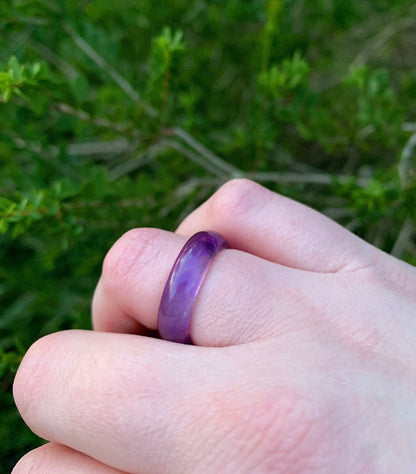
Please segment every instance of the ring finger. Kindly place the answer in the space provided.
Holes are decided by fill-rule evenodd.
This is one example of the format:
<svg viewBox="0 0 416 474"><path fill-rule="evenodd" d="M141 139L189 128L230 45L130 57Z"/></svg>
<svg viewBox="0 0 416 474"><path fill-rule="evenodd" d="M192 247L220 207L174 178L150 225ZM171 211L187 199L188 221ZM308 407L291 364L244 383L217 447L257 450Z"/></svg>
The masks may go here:
<svg viewBox="0 0 416 474"><path fill-rule="evenodd" d="M191 337L195 344L206 346L224 346L237 344L272 336L279 332L286 331L296 323L305 311L305 300L310 306L311 286L309 273L279 265L239 250L228 249L220 252L212 263L196 300L191 323ZM176 256L186 241L184 236L150 228L131 230L116 242L105 258L102 275L95 291L92 308L94 328L101 331L138 333L141 326L156 330L158 309L165 282Z"/></svg>

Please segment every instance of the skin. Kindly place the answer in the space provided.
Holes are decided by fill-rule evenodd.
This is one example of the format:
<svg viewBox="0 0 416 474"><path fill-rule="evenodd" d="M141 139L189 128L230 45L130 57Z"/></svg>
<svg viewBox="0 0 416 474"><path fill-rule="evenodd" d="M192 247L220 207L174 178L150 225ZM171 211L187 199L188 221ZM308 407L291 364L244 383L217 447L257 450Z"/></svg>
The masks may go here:
<svg viewBox="0 0 416 474"><path fill-rule="evenodd" d="M19 368L14 385L14 396L21 415L34 432L51 442L25 455L12 473L201 473L416 473L416 269L374 248L319 213L246 180L232 180L186 218L175 234L152 228L133 229L118 240L105 257L102 274L93 299L92 314L95 331L67 331L46 336L32 345ZM157 327L158 306L168 272L187 237L200 230L214 230L223 234L233 249L222 251L213 262L196 302L191 328L195 346L187 346L145 336Z"/></svg>

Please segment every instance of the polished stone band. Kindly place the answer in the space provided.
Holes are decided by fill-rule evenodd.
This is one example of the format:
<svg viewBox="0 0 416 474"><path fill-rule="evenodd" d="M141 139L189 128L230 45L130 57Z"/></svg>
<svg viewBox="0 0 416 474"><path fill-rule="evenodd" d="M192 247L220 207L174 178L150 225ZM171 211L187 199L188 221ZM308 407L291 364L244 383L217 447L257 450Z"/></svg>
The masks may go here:
<svg viewBox="0 0 416 474"><path fill-rule="evenodd" d="M187 344L192 344L190 332L191 319L197 296L212 261L221 250L229 247L225 238L218 233L211 231L203 231L195 234L187 241L178 256L169 274L162 296L158 314L158 328L160 336L166 340Z"/></svg>

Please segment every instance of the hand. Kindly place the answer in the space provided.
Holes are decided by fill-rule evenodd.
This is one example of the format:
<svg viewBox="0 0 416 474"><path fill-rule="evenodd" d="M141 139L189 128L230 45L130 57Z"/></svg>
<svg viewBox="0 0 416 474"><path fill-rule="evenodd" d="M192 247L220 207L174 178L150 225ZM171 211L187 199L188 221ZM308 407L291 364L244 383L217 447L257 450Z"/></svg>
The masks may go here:
<svg viewBox="0 0 416 474"><path fill-rule="evenodd" d="M67 331L43 337L30 348L19 369L14 388L16 403L29 428L51 442L29 453L15 467L14 473L119 473L297 473L416 473L416 269L374 248L315 211L244 179L228 183L184 221L176 233L148 228L131 230L115 243L105 259L102 274L93 299L93 320L95 331ZM233 249L222 251L212 264L197 299L191 329L195 347L137 335L156 328L158 306L169 270L188 236L200 230L216 230L224 235Z"/></svg>

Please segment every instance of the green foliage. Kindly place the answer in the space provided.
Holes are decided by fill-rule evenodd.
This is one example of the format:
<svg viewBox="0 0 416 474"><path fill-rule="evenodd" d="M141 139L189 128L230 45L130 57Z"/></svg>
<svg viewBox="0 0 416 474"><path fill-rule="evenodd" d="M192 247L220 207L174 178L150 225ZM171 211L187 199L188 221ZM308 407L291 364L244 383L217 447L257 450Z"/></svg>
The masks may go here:
<svg viewBox="0 0 416 474"><path fill-rule="evenodd" d="M369 70L368 66L364 65L356 69L352 69L345 81L346 84L358 90L356 102L356 123L357 131L362 130L369 127L373 133L377 133L383 139L387 141L395 140L400 134L400 129L402 117L402 104L398 104L394 90L391 88L389 74L387 70L383 69Z"/></svg>
<svg viewBox="0 0 416 474"><path fill-rule="evenodd" d="M35 62L29 65L21 65L15 56L11 56L4 71L0 71L0 91L2 94L2 100L7 103L13 95L28 99L22 91L22 87L26 88L29 86L37 86L42 67L41 62Z"/></svg>
<svg viewBox="0 0 416 474"><path fill-rule="evenodd" d="M185 44L183 40L183 32L179 30L174 32L171 31L170 27L165 27L160 35L155 38L152 43L152 51L148 76L148 81L147 96L153 104L160 107L163 115L163 123L167 120L169 92L172 80L174 61L179 53L185 50Z"/></svg>
<svg viewBox="0 0 416 474"><path fill-rule="evenodd" d="M302 58L300 53L298 50L292 58L285 58L280 65L274 65L267 71L260 74L259 78L259 82L266 92L269 93L276 101L289 94L295 94L301 86L307 84L307 75L310 70L308 63Z"/></svg>
<svg viewBox="0 0 416 474"><path fill-rule="evenodd" d="M149 76L149 80L155 88L154 83L168 72L171 66L173 58L176 53L185 49L185 45L183 41L183 33L179 30L173 33L169 27L165 27L161 35L157 36L153 41L152 46L152 58Z"/></svg>
<svg viewBox="0 0 416 474"><path fill-rule="evenodd" d="M150 226L172 229L223 182L235 176L247 176L264 183L272 189L317 208L377 246L412 263L416 263L414 233L416 221L416 85L411 44L416 41L410 20L416 13L412 0L317 1L311 2L223 0L157 3L146 0L11 0L0 4L0 169L0 401L2 408L0 430L0 465L8 472L21 454L40 442L24 427L12 403L11 384L21 357L32 342L46 333L71 328L90 328L89 305L104 255L119 236L131 227Z"/></svg>

